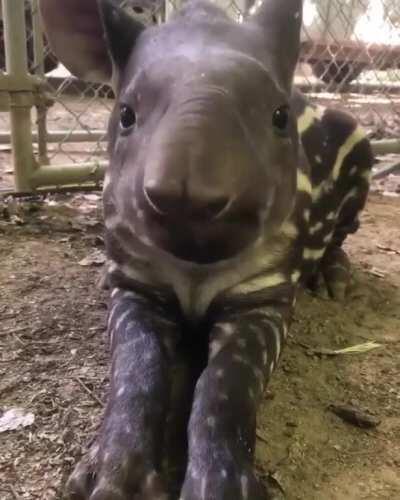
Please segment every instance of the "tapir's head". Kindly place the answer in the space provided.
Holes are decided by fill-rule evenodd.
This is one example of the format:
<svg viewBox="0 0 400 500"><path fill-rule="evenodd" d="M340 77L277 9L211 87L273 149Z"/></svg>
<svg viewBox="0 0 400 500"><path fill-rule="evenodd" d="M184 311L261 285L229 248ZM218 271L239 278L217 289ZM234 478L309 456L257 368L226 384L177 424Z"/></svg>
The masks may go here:
<svg viewBox="0 0 400 500"><path fill-rule="evenodd" d="M104 196L106 222L110 231L123 220L134 234L147 244L167 252L180 259L197 263L209 263L233 257L280 226L292 211L296 191L297 145L295 118L290 108L290 97L294 70L298 57L302 1L298 0L266 0L257 13L246 22L239 24L229 20L221 10L203 1L190 2L166 25L146 28L126 13L112 0L41 0L41 9L50 43L60 59L75 75L86 79L111 82L115 89L116 101L109 128L111 162L106 176Z"/></svg>

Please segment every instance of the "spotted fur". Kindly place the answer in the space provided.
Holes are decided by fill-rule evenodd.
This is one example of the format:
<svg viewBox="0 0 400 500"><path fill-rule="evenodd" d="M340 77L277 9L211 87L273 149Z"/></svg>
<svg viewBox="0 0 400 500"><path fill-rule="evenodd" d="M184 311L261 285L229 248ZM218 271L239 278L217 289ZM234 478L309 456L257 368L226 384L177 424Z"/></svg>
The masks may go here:
<svg viewBox="0 0 400 500"><path fill-rule="evenodd" d="M107 281L111 296L107 323L112 355L109 396L102 425L95 443L73 472L66 489L71 500L167 500L168 496L163 467L166 456L180 464L178 479L180 500L265 500L269 495L253 471L257 409L286 342L299 285L315 286L322 277L332 298L344 299L351 269L342 245L347 236L358 228L358 217L367 197L372 157L369 141L355 120L346 112L314 106L291 86L299 45L301 0L266 0L254 20L235 26L219 9L203 1L190 2L166 27L146 29L126 15L110 0L40 0L50 42L65 64L79 76L112 79L118 100L110 121L110 167L104 180L104 209L108 258ZM132 102L145 111L135 134L120 128L121 108ZM80 48L81 59L72 52L74 46ZM145 81L153 82L150 98ZM86 15L90 29L80 21Z"/></svg>

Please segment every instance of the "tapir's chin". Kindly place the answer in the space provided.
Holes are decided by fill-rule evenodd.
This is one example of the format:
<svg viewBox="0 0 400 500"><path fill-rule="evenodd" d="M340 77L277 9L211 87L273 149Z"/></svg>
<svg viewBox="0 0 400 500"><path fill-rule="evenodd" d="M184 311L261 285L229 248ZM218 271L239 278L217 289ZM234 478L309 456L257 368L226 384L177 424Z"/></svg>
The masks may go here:
<svg viewBox="0 0 400 500"><path fill-rule="evenodd" d="M215 263L233 258L239 254L258 239L260 235L260 219L256 216L247 216L234 220L204 220L200 218L192 218L188 220L181 219L174 222L166 220L162 217L153 216L146 221L147 235L155 246L181 260L203 265Z"/></svg>

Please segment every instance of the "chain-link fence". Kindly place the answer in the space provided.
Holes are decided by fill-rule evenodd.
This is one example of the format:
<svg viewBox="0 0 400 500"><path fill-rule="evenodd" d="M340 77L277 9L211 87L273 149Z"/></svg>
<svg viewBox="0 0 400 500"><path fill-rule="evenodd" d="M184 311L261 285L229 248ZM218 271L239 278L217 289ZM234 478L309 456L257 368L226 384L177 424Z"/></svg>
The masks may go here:
<svg viewBox="0 0 400 500"><path fill-rule="evenodd" d="M106 158L106 122L112 106L112 90L106 86L81 82L72 77L49 51L41 31L37 0L2 0L0 48L0 187L11 185L8 172L10 161L10 143L14 148L13 169L16 190L27 191L44 186L61 186L100 182ZM352 111L367 130L377 153L394 152L400 153L400 67L400 0L304 0L304 22L301 59L296 76L296 84L313 99L324 105L341 105ZM167 0L118 0L131 14L148 24L164 22L177 5ZM260 2L251 0L214 0L239 23L259 7Z"/></svg>
<svg viewBox="0 0 400 500"><path fill-rule="evenodd" d="M376 148L376 152L400 152L399 145L396 140L400 134L400 0L305 0L302 53L302 60L305 64L300 65L299 78L302 87L314 98L325 104L340 104L352 111L367 130L372 140L395 139L381 144Z"/></svg>

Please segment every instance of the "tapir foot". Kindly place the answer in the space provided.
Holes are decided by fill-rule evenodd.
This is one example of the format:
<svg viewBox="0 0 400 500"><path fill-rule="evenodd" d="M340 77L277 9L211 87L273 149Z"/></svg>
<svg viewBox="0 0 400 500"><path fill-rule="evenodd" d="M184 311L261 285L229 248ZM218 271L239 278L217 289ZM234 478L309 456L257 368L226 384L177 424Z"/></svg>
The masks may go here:
<svg viewBox="0 0 400 500"><path fill-rule="evenodd" d="M136 454L130 454L126 451L106 449L102 450L96 443L88 453L78 464L69 479L66 486L66 499L71 500L167 500L168 496L159 474L152 468L147 469Z"/></svg>
<svg viewBox="0 0 400 500"><path fill-rule="evenodd" d="M245 469L233 466L224 468L220 465L202 473L194 469L187 471L186 478L181 493L180 500L231 500L235 499L252 500L272 500L272 497L256 478L249 467Z"/></svg>
<svg viewBox="0 0 400 500"><path fill-rule="evenodd" d="M305 286L313 293L324 296L328 295L332 299L339 302L343 302L346 298L351 280L351 265L346 253L341 247L332 247L327 249L322 259L314 273L305 281Z"/></svg>
<svg viewBox="0 0 400 500"><path fill-rule="evenodd" d="M341 302L345 300L351 279L351 265L348 257L345 251L340 247L331 247L333 248L328 248L321 262L321 271L330 297L335 300Z"/></svg>

